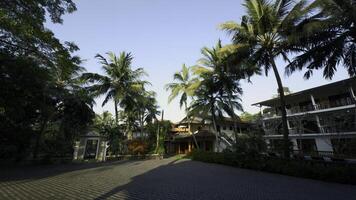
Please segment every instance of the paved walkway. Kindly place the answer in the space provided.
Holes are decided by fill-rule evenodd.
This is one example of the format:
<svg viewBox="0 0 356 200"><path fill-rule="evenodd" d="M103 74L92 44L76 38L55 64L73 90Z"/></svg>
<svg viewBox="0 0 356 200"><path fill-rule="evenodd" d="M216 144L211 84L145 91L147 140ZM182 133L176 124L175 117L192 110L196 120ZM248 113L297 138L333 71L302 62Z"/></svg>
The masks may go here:
<svg viewBox="0 0 356 200"><path fill-rule="evenodd" d="M161 199L165 200L176 199L200 199L204 200L213 199L269 199L274 200L281 199L292 200L296 199L305 200L310 199L315 200L319 199L324 200L334 199L339 200L347 200L356 199L356 186L329 183L260 172L187 160L177 160L173 158L159 160L135 161L126 161L98 164L48 166L8 169L0 169L0 199L119 199Z"/></svg>

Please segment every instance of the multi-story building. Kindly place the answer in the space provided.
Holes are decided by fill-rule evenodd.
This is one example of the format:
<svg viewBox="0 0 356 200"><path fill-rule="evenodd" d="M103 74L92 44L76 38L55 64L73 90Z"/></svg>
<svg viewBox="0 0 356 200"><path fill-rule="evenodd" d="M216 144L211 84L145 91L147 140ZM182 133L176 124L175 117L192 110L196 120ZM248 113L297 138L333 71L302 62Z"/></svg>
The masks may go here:
<svg viewBox="0 0 356 200"><path fill-rule="evenodd" d="M289 133L289 137L293 145L293 151L305 154L311 154L316 153L320 154L352 156L356 156L356 108L355 104L356 78L348 79L297 92L289 94L285 96ZM279 98L275 98L253 104L261 107L262 125L265 132L264 138L271 148L276 150L280 149L282 142L282 129Z"/></svg>
<svg viewBox="0 0 356 200"><path fill-rule="evenodd" d="M186 118L185 118L178 123L173 125L170 133L165 140L165 144L167 153L174 154L187 153L191 151L195 148L193 137L193 133L201 150L210 151L221 151L227 148L231 148L235 141L234 130L235 122L230 118L225 118L217 121L217 130L216 132L210 120L205 120L198 118L196 118L189 123ZM248 123L240 121L240 120L236 122L236 129L238 133L246 132L250 125Z"/></svg>

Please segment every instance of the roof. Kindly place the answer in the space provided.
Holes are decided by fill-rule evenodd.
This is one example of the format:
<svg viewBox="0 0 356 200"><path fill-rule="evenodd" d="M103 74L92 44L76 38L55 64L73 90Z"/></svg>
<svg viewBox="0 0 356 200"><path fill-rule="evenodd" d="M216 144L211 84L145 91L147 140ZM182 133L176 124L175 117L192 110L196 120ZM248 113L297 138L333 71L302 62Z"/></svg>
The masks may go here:
<svg viewBox="0 0 356 200"><path fill-rule="evenodd" d="M304 95L311 94L312 94L318 91L319 92L330 92L330 90L334 90L341 87L349 86L353 85L356 86L356 77L351 78L339 81L327 84L312 88L293 93L284 96L287 102L289 99L293 99ZM252 104L254 106L258 106L256 105L263 106L270 106L275 105L278 101L279 103L279 98L277 97L275 98L269 99L267 100Z"/></svg>
<svg viewBox="0 0 356 200"><path fill-rule="evenodd" d="M191 121L190 123L193 124L203 124L203 122L206 124L211 124L211 120L210 119L206 119L204 120L200 117L194 117ZM234 119L230 117L223 117L222 121L221 118L217 118L218 123L219 122L223 121L224 122L234 122ZM176 125L188 123L186 120L186 117L184 117L181 121L175 124ZM248 124L249 123L241 120L242 119L237 119L238 123L244 124L244 123Z"/></svg>
<svg viewBox="0 0 356 200"><path fill-rule="evenodd" d="M92 131L89 131L83 135L80 136L83 137L99 137L97 138L102 137L106 137L101 135L96 131L90 130Z"/></svg>

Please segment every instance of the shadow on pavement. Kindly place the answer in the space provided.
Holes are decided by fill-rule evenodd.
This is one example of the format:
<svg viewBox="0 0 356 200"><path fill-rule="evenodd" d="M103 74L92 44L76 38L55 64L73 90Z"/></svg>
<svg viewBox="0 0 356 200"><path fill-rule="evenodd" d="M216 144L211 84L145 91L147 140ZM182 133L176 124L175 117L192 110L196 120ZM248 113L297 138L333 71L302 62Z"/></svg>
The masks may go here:
<svg viewBox="0 0 356 200"><path fill-rule="evenodd" d="M183 159L181 160L174 160L166 165L162 165L143 174L133 177L129 183L117 187L97 197L96 200L112 198L115 199L119 198L128 199L206 199L286 199L290 200L297 199L339 199L351 199L355 197L356 193L356 186L329 183L274 174L236 168L213 164L210 164Z"/></svg>
<svg viewBox="0 0 356 200"><path fill-rule="evenodd" d="M32 180L45 178L58 175L69 172L80 170L90 169L97 168L97 170L104 170L113 166L130 162L134 162L134 160L125 160L121 161L110 161L104 162L82 163L71 163L65 164L43 165L38 165L16 166L0 166L0 182L5 181L17 181L30 179Z"/></svg>

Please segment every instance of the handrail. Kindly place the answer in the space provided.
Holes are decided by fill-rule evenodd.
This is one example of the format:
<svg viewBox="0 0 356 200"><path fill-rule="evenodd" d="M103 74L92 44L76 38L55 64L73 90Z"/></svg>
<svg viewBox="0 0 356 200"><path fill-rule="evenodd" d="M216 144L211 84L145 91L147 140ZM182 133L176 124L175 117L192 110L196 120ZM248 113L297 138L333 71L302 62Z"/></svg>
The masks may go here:
<svg viewBox="0 0 356 200"><path fill-rule="evenodd" d="M311 105L301 106L294 106L288 109L286 109L287 114L293 114L311 111L327 109L332 108L340 107L354 104L354 103L350 97L345 97L347 98L342 98L337 100L331 101L329 101L329 100L318 103L314 106L310 104ZM278 109L277 113L275 110L270 110L272 111L266 112L261 116L266 117L272 117L281 116L281 113Z"/></svg>

